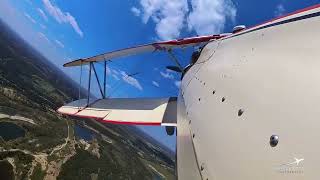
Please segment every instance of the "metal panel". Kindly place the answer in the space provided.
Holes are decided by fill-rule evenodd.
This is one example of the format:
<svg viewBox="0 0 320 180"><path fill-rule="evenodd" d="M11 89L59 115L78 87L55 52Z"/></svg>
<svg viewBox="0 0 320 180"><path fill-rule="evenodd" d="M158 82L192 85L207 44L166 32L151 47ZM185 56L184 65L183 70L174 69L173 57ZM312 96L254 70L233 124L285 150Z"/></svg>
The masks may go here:
<svg viewBox="0 0 320 180"><path fill-rule="evenodd" d="M186 114L184 102L182 97L180 95L178 102L178 113L177 134L177 165L178 179L185 180L196 180L201 179L196 157L192 141L192 137L190 133L190 125Z"/></svg>

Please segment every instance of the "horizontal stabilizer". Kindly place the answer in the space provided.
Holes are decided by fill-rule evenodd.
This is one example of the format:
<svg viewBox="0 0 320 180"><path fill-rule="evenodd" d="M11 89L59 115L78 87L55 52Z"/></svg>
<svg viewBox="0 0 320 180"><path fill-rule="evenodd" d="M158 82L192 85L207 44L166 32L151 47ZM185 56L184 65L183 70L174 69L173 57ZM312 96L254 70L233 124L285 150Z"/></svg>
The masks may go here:
<svg viewBox="0 0 320 180"><path fill-rule="evenodd" d="M172 126L176 126L177 118L177 98L173 97L169 98L119 98L101 99L90 102L87 107L87 100L85 99L77 100L59 108L58 112L62 114L86 118L94 118L108 123L121 124L144 125L153 125Z"/></svg>

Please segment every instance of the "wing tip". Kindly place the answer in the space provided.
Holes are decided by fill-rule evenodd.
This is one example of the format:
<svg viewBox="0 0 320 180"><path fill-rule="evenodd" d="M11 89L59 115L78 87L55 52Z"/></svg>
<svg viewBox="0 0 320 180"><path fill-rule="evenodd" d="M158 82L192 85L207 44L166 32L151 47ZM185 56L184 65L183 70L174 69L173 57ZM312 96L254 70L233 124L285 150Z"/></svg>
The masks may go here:
<svg viewBox="0 0 320 180"><path fill-rule="evenodd" d="M80 58L82 59L77 59L66 63L62 65L64 66L62 67L69 67L82 65L80 64L85 61L83 60L85 59Z"/></svg>

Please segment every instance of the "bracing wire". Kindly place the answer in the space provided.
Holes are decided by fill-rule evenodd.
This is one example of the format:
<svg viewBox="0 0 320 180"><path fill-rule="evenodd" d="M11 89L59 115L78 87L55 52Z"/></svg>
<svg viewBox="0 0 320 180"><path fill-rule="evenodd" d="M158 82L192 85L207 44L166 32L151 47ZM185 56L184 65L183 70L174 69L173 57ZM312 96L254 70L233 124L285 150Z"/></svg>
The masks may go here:
<svg viewBox="0 0 320 180"><path fill-rule="evenodd" d="M114 93L118 91L118 87L119 88L123 85L124 81L131 77L131 73L127 73L127 76L121 82L120 80L114 83L110 86L112 88L108 91L110 92L108 96L106 96L106 98L110 98ZM166 91L169 94L175 94L175 92L171 91L170 92L167 88L163 88L152 85L151 82L148 82L141 78L136 76L136 78L140 80L145 83L147 84L145 85L150 85L155 88ZM144 61L141 61L135 65L134 68L131 68L134 70L141 65ZM123 67L123 66L118 63L115 63L117 67L118 66ZM143 75L144 71L142 71L138 73ZM102 63L98 62L97 64L102 66ZM116 62L114 61L106 61L109 62ZM113 68L117 70L119 69Z"/></svg>

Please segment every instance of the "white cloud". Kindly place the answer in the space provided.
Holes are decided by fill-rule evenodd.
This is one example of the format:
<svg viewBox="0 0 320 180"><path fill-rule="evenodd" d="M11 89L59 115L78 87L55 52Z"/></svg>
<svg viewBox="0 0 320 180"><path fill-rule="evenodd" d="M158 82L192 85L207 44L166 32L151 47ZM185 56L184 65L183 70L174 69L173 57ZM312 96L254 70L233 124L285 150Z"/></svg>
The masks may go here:
<svg viewBox="0 0 320 180"><path fill-rule="evenodd" d="M114 79L118 81L119 80L121 79L117 76L121 74L120 73L119 71L115 69L111 69L107 67L107 74L111 74L111 75Z"/></svg>
<svg viewBox="0 0 320 180"><path fill-rule="evenodd" d="M107 65L106 67L106 73L107 75L111 74L111 70Z"/></svg>
<svg viewBox="0 0 320 180"><path fill-rule="evenodd" d="M40 38L48 42L49 44L50 42L50 40L48 39L46 35L40 32L38 32L38 34L39 38Z"/></svg>
<svg viewBox="0 0 320 180"><path fill-rule="evenodd" d="M135 16L140 16L141 12L140 10L135 7L133 7L132 6L131 11Z"/></svg>
<svg viewBox="0 0 320 180"><path fill-rule="evenodd" d="M121 74L116 70L112 69L112 73L113 73L117 75Z"/></svg>
<svg viewBox="0 0 320 180"><path fill-rule="evenodd" d="M142 87L138 80L134 78L131 76L130 76L123 71L120 71L121 77L122 75L122 80L128 84L129 84L138 89L141 91L144 89Z"/></svg>
<svg viewBox="0 0 320 180"><path fill-rule="evenodd" d="M181 81L176 81L174 82L176 87L179 88L180 88L181 84Z"/></svg>
<svg viewBox="0 0 320 180"><path fill-rule="evenodd" d="M172 73L173 72L169 70L165 70L167 71L165 72L160 71L160 75L164 78L168 79L172 79L170 80L174 79L174 77Z"/></svg>
<svg viewBox="0 0 320 180"><path fill-rule="evenodd" d="M157 87L160 87L159 83L155 81L152 81L152 84Z"/></svg>
<svg viewBox="0 0 320 180"><path fill-rule="evenodd" d="M42 9L38 8L37 10L41 17L46 21L48 21L48 18Z"/></svg>
<svg viewBox="0 0 320 180"><path fill-rule="evenodd" d="M233 22L235 21L236 13L236 9L233 4L230 0L191 0L192 11L191 12L188 17L188 26L189 30L195 30L198 35L206 35L220 33L223 31L225 25L228 18Z"/></svg>
<svg viewBox="0 0 320 180"><path fill-rule="evenodd" d="M46 9L46 10L57 22L61 24L64 23L70 24L77 34L81 37L83 37L83 33L78 24L75 18L68 12L63 12L58 6L54 5L49 1L51 0L42 0Z"/></svg>
<svg viewBox="0 0 320 180"><path fill-rule="evenodd" d="M165 40L175 38L180 36L180 33L184 25L185 16L188 11L188 4L186 0L172 0L168 1L164 0L140 0L142 21L146 24L150 18L156 23L156 27L155 31L160 39Z"/></svg>
<svg viewBox="0 0 320 180"><path fill-rule="evenodd" d="M42 29L46 29L48 27L44 26L46 25L40 24L40 26Z"/></svg>
<svg viewBox="0 0 320 180"><path fill-rule="evenodd" d="M32 23L36 24L37 23L36 20L33 19L29 14L25 13L24 12L24 16L28 18Z"/></svg>
<svg viewBox="0 0 320 180"><path fill-rule="evenodd" d="M120 80L120 79L116 74L112 74L112 77L116 80Z"/></svg>
<svg viewBox="0 0 320 180"><path fill-rule="evenodd" d="M57 40L55 40L55 43L62 48L64 48L65 47L63 43L61 41Z"/></svg>
<svg viewBox="0 0 320 180"><path fill-rule="evenodd" d="M278 4L276 7L276 11L275 9L274 14L276 17L281 16L286 12L285 8L284 8L283 4Z"/></svg>
<svg viewBox="0 0 320 180"><path fill-rule="evenodd" d="M190 0L191 9L188 8L188 0L172 0L168 1L164 0L140 0L140 8L133 7L131 10L134 14L140 16L145 24L151 19L156 24L155 31L158 37L162 40L177 38L180 36L181 32L185 30L194 31L199 35L213 34L222 32L224 27L228 19L235 23L236 9L231 0Z"/></svg>

